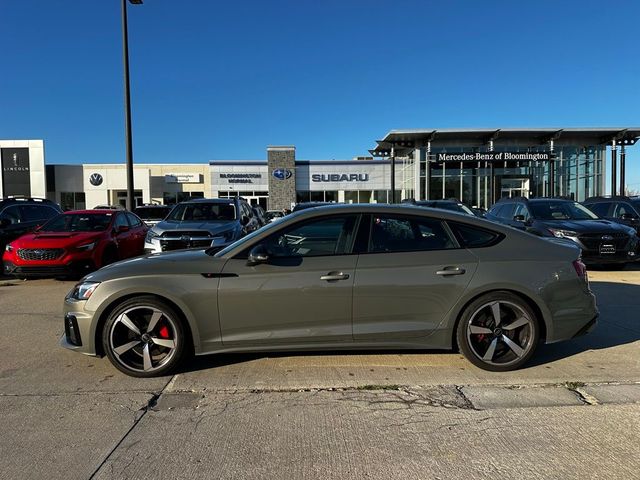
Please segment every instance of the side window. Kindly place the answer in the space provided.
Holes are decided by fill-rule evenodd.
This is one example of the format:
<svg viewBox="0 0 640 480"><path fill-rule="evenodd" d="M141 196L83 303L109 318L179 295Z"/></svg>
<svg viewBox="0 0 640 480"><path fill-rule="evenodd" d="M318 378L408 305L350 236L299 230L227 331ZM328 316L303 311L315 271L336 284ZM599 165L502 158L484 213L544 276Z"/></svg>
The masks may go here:
<svg viewBox="0 0 640 480"><path fill-rule="evenodd" d="M622 202L616 204L616 207L613 216L616 218L621 218L623 214L624 215L632 215L633 217L637 217L637 215L634 209L629 204Z"/></svg>
<svg viewBox="0 0 640 480"><path fill-rule="evenodd" d="M297 224L273 234L262 242L271 256L276 258L324 256L346 254L350 253L355 233L356 215L335 216L312 220L301 224Z"/></svg>
<svg viewBox="0 0 640 480"><path fill-rule="evenodd" d="M605 202L599 203L594 204L586 205L587 208L597 215L601 217L609 217L611 216L610 212L611 208L610 208L613 204L610 202Z"/></svg>
<svg viewBox="0 0 640 480"><path fill-rule="evenodd" d="M524 204L516 204L515 211L514 209L513 217L520 215L522 215L523 216L525 221L529 221L530 215L527 206Z"/></svg>
<svg viewBox="0 0 640 480"><path fill-rule="evenodd" d="M441 221L429 218L384 216L374 215L372 219L369 249L369 253L438 250L456 248L454 241L446 231Z"/></svg>
<svg viewBox="0 0 640 480"><path fill-rule="evenodd" d="M127 212L126 215L130 225L133 227L137 227L141 225L141 222L138 217L133 214L129 212Z"/></svg>
<svg viewBox="0 0 640 480"><path fill-rule="evenodd" d="M15 205L7 207L0 216L0 219L4 220L8 220L12 224L17 224L21 222L22 218L20 213L19 206Z"/></svg>
<svg viewBox="0 0 640 480"><path fill-rule="evenodd" d="M504 206L505 205L501 205L497 204L495 205L489 209L488 213L494 216L499 217L500 217L500 213Z"/></svg>
<svg viewBox="0 0 640 480"><path fill-rule="evenodd" d="M54 209L45 205L20 205L20 210L22 221L27 222L34 221L47 220L57 215L59 213Z"/></svg>
<svg viewBox="0 0 640 480"><path fill-rule="evenodd" d="M459 243L466 248L478 248L491 246L496 244L505 237L502 234L473 226L465 225L452 222L447 222L454 233Z"/></svg>
<svg viewBox="0 0 640 480"><path fill-rule="evenodd" d="M513 219L513 215L515 204L511 203L510 203L503 205L498 216L501 218L511 220Z"/></svg>
<svg viewBox="0 0 640 480"><path fill-rule="evenodd" d="M115 220L114 224L114 228L117 229L121 227L121 226L125 226L129 227L129 224L127 220L125 215L121 213L118 213Z"/></svg>

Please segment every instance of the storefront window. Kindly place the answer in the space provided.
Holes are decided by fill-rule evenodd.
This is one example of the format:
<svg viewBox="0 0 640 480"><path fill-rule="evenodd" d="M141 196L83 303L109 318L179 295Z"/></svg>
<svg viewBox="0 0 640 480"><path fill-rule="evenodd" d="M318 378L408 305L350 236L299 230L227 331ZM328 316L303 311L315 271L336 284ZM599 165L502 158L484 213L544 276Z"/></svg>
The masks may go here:
<svg viewBox="0 0 640 480"><path fill-rule="evenodd" d="M359 192L359 203L372 203L373 201L373 192L369 190L362 190L360 191Z"/></svg>
<svg viewBox="0 0 640 480"><path fill-rule="evenodd" d="M86 208L85 193L83 192L61 192L60 197L60 204L63 211L74 210L81 210Z"/></svg>
<svg viewBox="0 0 640 480"><path fill-rule="evenodd" d="M375 203L387 203L388 201L387 194L389 193L385 190L375 190L373 196Z"/></svg>
<svg viewBox="0 0 640 480"><path fill-rule="evenodd" d="M302 203L309 202L310 200L310 192L308 191L299 191L297 192L296 193L296 202L298 203Z"/></svg>
<svg viewBox="0 0 640 480"><path fill-rule="evenodd" d="M354 203L358 203L358 191L345 191L345 203L349 204Z"/></svg>
<svg viewBox="0 0 640 480"><path fill-rule="evenodd" d="M330 202L337 202L338 200L338 192L336 191L326 191L325 194L325 201Z"/></svg>
<svg viewBox="0 0 640 480"><path fill-rule="evenodd" d="M310 201L313 202L324 202L324 192L322 191L312 191L310 192L309 193Z"/></svg>

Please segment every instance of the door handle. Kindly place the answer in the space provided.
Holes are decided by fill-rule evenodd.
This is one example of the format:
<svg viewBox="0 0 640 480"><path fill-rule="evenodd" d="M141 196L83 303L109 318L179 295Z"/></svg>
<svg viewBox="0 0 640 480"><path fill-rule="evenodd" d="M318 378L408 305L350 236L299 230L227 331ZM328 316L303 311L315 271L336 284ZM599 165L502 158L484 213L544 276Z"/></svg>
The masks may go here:
<svg viewBox="0 0 640 480"><path fill-rule="evenodd" d="M442 270L440 270L435 273L438 275L444 276L453 275L462 275L466 273L466 270L462 268L458 267L453 268L451 267L446 267Z"/></svg>
<svg viewBox="0 0 640 480"><path fill-rule="evenodd" d="M321 280L328 281L333 281L344 280L349 278L349 274L345 274L341 272L329 272L329 273L320 277Z"/></svg>

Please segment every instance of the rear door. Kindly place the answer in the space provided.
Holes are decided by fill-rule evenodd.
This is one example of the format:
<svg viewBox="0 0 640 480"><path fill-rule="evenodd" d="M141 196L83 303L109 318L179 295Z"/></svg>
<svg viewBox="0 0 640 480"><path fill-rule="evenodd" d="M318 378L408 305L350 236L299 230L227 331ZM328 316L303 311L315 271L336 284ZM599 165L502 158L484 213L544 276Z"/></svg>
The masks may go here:
<svg viewBox="0 0 640 480"><path fill-rule="evenodd" d="M436 329L466 289L477 268L477 258L466 249L462 248L444 223L438 219L420 216L374 214L369 217L367 248L359 257L354 286L353 311L353 326L354 340L363 342L395 339L408 339L428 336Z"/></svg>

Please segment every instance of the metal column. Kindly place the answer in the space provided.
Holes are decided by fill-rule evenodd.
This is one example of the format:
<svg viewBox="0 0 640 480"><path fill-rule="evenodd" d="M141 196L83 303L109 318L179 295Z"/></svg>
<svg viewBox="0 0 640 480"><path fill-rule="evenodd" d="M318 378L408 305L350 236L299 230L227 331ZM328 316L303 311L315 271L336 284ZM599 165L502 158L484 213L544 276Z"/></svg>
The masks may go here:
<svg viewBox="0 0 640 480"><path fill-rule="evenodd" d="M390 196L391 201L390 203L394 204L396 203L395 180L395 149L393 145L391 147L391 155L390 159L391 163L391 198Z"/></svg>
<svg viewBox="0 0 640 480"><path fill-rule="evenodd" d="M616 196L617 194L617 152L616 139L612 140L611 155L611 196Z"/></svg>
<svg viewBox="0 0 640 480"><path fill-rule="evenodd" d="M549 189L548 196L552 197L555 196L555 162L554 147L554 143L553 139L549 141L550 154L549 167Z"/></svg>
<svg viewBox="0 0 640 480"><path fill-rule="evenodd" d="M620 153L620 189L619 191L620 195L626 195L626 187L625 170L626 164L625 166L626 156L625 148L624 144L621 144Z"/></svg>

